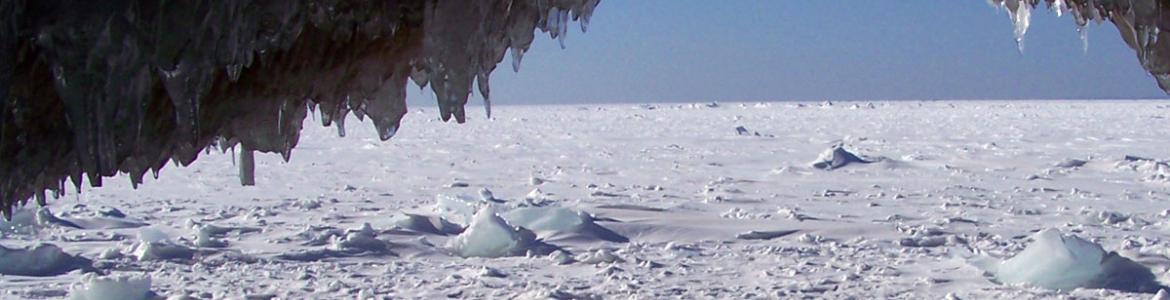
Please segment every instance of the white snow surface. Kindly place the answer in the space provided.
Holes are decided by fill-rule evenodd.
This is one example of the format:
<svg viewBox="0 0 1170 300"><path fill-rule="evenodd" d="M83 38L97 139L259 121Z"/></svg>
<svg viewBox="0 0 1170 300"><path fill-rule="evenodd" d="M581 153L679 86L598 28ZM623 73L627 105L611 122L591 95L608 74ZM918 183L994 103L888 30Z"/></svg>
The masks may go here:
<svg viewBox="0 0 1170 300"><path fill-rule="evenodd" d="M1 299L53 299L81 295L73 289L90 270L112 275L149 273L147 289L161 297L323 299L382 297L414 299L461 298L719 298L1002 299L1079 298L1151 299L1154 294L1103 288L1073 288L1080 280L1061 281L1062 285L1016 284L1009 269L1032 270L1038 262L1014 263L1017 257L1060 258L1059 253L1078 253L1071 262L1113 254L1149 271L1161 286L1170 281L1170 181L1165 180L1170 153L1170 101L1143 101L905 102L811 103L629 104L495 107L492 120L473 114L464 126L437 122L433 108L412 109L394 139L382 143L372 126L350 126L348 137L338 138L336 128L306 127L289 163L276 154L257 154L256 186L240 186L231 153L208 152L189 168L169 167L134 191L126 178L50 201L47 210L25 209L13 223L0 223L0 246L25 256L37 245L55 245L54 257L81 257L66 268L33 276L0 274ZM857 155L882 161L821 170L809 165L820 153L839 144ZM474 255L459 255L458 248L482 233L503 245ZM996 270L982 269L960 253L1006 259ZM128 281L114 290L138 292L144 286ZM740 126L758 134L740 135Z"/></svg>
<svg viewBox="0 0 1170 300"><path fill-rule="evenodd" d="M150 299L153 295L150 289L151 285L151 281L150 277L140 276L129 276L123 275L103 277L91 273L82 276L80 285L76 286L70 293L70 300L145 300Z"/></svg>

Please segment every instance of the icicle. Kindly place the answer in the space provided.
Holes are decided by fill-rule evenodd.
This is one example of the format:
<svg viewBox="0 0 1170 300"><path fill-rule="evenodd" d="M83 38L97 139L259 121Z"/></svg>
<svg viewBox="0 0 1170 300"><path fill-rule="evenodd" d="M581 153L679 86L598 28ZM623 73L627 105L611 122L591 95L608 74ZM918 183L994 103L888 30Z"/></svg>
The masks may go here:
<svg viewBox="0 0 1170 300"><path fill-rule="evenodd" d="M1083 53L1088 53L1089 49L1088 27L1084 26L1078 26L1077 31L1080 39L1082 43L1082 47Z"/></svg>
<svg viewBox="0 0 1170 300"><path fill-rule="evenodd" d="M254 186L255 184L254 172L255 168L254 156L254 152L252 148L246 144L241 144L239 156L239 177L242 186Z"/></svg>
<svg viewBox="0 0 1170 300"><path fill-rule="evenodd" d="M61 124L51 132L71 132L70 137L28 137L28 141L56 138L69 139L69 149L46 149L56 161L81 158L79 163L57 169L30 168L47 162L14 162L1 171L11 183L0 190L0 208L24 203L42 190L64 191L64 180L71 179L80 193L82 181L101 186L102 178L120 172L129 174L132 186L142 184L146 170L156 179L166 164L188 165L203 152L241 143L240 155L241 183L255 182L247 174L254 165L254 151L277 152L288 162L306 112L321 110L321 124L330 125L336 121L339 135L345 136L345 117L352 109L361 121L368 116L382 139L392 138L400 128L401 117L406 114L405 88L410 80L422 88L430 86L438 99L442 118L466 122L464 106L475 88L483 96L484 110L491 118L490 74L510 51L516 72L537 31L549 34L563 47L573 20L585 31L598 0L520 1L496 0L461 2L406 0L406 5L385 5L383 1L346 2L303 0L256 2L190 0L143 8L121 0L101 7L50 5L19 11L4 11L17 6L0 5L5 20L45 20L41 22L0 22L0 93L35 101L60 101L43 107L65 108L67 117L35 111L28 115L46 117L32 125ZM0 130L24 130L27 125L14 123L11 114L0 114ZM13 82L15 74L46 74L41 82ZM0 144L0 151L11 151L16 144L9 135ZM256 18L241 12L254 8L275 18ZM45 16L82 14L93 18L56 19ZM9 111L9 102L0 103L0 111ZM14 55L14 49L27 49L28 54ZM46 88L12 87L14 83Z"/></svg>
<svg viewBox="0 0 1170 300"><path fill-rule="evenodd" d="M1009 14L1015 27L1014 32L1015 38L1020 52L1024 52L1024 39L1030 25L1031 5L1026 2L1028 0L1007 0Z"/></svg>
<svg viewBox="0 0 1170 300"><path fill-rule="evenodd" d="M491 119L491 107L489 83L489 75L486 73L480 73L477 77L477 85L479 89L481 95L483 99L484 109L485 107L486 118Z"/></svg>
<svg viewBox="0 0 1170 300"><path fill-rule="evenodd" d="M242 72L243 66L239 64L231 64L233 65L228 65L225 69L226 72L230 81L234 82L239 80Z"/></svg>
<svg viewBox="0 0 1170 300"><path fill-rule="evenodd" d="M525 52L525 50L521 48L513 48L509 51L512 53L512 67L514 72L519 72L521 63Z"/></svg>

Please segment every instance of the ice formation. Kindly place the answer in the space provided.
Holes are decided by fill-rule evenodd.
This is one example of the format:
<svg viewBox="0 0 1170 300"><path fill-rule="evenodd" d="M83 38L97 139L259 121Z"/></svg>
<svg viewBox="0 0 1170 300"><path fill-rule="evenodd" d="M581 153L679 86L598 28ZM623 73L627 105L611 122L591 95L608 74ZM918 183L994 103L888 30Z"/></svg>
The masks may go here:
<svg viewBox="0 0 1170 300"><path fill-rule="evenodd" d="M0 245L0 274L5 275L34 276L53 276L79 269L90 269L91 261L81 257L70 255L62 251L60 247L50 244L40 244L24 249L11 249Z"/></svg>
<svg viewBox="0 0 1170 300"><path fill-rule="evenodd" d="M451 240L449 246L457 255L465 257L493 257L520 256L525 255L534 246L538 244L535 234L531 230L513 226L497 215L494 209L490 207L484 207L476 213L465 231Z"/></svg>
<svg viewBox="0 0 1170 300"><path fill-rule="evenodd" d="M152 299L155 295L150 291L151 283L151 278L147 276L114 276L104 277L91 273L83 276L80 285L73 288L70 294L70 300L141 300Z"/></svg>
<svg viewBox="0 0 1170 300"><path fill-rule="evenodd" d="M1015 36L1022 51L1025 36L1030 25L1032 10L1043 3L1060 15L1070 12L1083 39L1087 39L1085 33L1090 21L1100 22L1108 21L1114 24L1124 40L1136 53L1144 69L1150 72L1162 89L1170 94L1170 35L1170 9L1170 4L1163 0L990 0L990 2L1006 9L1015 27Z"/></svg>
<svg viewBox="0 0 1170 300"><path fill-rule="evenodd" d="M161 260L185 260L193 258L197 252L194 249L172 242L167 234L157 229L147 227L139 230L139 238L131 247L129 251L133 257L140 261Z"/></svg>
<svg viewBox="0 0 1170 300"><path fill-rule="evenodd" d="M342 231L338 230L329 232L316 238L305 245L321 245L328 243L327 247L315 249L301 250L295 250L277 255L276 258L294 261L316 261L333 258L372 256L392 256L396 255L391 249L391 243L377 238L379 231L374 229L369 223L365 223L360 227Z"/></svg>
<svg viewBox="0 0 1170 300"><path fill-rule="evenodd" d="M816 160L811 163L811 166L818 169L827 170L832 170L856 163L867 164L873 162L862 158L857 155L846 150L844 145L838 144L821 153Z"/></svg>
<svg viewBox="0 0 1170 300"><path fill-rule="evenodd" d="M553 0L531 1L490 0L466 2L427 0L377 1L355 0L161 1L147 0L85 2L10 0L0 2L0 76L0 205L5 216L31 198L44 203L47 194L63 194L67 177L78 188L84 179L98 187L104 178L123 171L136 186L148 170L156 174L169 161L186 166L207 148L240 149L242 184L252 184L250 157L254 151L280 153L287 159L298 140L303 121L309 113L319 111L323 125L336 124L342 135L345 116L353 112L359 119L370 118L382 139L393 137L406 110L404 99L408 80L436 92L441 119L465 122L464 105L476 85L490 116L489 76L510 50L515 68L539 30L562 40L575 20L584 28L599 0Z"/></svg>
<svg viewBox="0 0 1170 300"><path fill-rule="evenodd" d="M989 260L977 264L993 276L995 280L1005 284L1027 284L1051 289L1068 290L1079 288L1101 288L1127 291L1152 293L1161 288L1153 273L1147 268L1114 252L1107 252L1100 245L1076 236L1066 235L1055 229L1048 229L1035 234L1032 243L1020 253L1010 259L1002 261Z"/></svg>
<svg viewBox="0 0 1170 300"><path fill-rule="evenodd" d="M462 227L447 220L441 217L435 216L427 216L416 214L405 213L397 216L394 222L397 228L414 232L419 233L441 235L456 235L463 231Z"/></svg>
<svg viewBox="0 0 1170 300"><path fill-rule="evenodd" d="M476 213L484 207L495 206L495 202L481 201L481 199L465 195L452 196L440 194L436 196L436 204L434 208L435 212L449 219L461 224L469 224L473 219Z"/></svg>
<svg viewBox="0 0 1170 300"><path fill-rule="evenodd" d="M562 42L574 20L584 29L599 0L488 0L465 2L430 0L373 1L359 0L160 1L150 0L107 1L9 0L0 5L0 83L0 212L9 217L13 208L35 198L39 203L65 192L66 178L77 188L85 181L100 187L103 178L126 172L136 186L148 171L156 174L168 162L187 166L209 147L239 152L241 184L254 184L253 152L281 153L286 160L297 143L305 116L319 112L323 126L335 124L343 136L345 117L351 112L360 119L370 118L382 140L393 137L406 110L404 99L408 81L431 88L437 97L440 118L465 122L464 106L473 89L481 95L490 116L489 76L509 52L515 70L539 30ZM1043 2L1059 13L1070 12L1082 33L1090 21L1112 22L1162 88L1170 92L1170 39L1166 36L1170 6L1164 0L989 0L1006 8L1016 26L1016 37L1022 44L1034 8Z"/></svg>

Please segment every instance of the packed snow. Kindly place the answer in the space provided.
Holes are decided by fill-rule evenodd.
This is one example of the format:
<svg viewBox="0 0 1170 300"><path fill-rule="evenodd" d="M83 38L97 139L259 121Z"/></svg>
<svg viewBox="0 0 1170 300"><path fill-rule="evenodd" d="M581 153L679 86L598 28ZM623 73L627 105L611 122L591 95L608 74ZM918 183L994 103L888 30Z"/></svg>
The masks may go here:
<svg viewBox="0 0 1170 300"><path fill-rule="evenodd" d="M188 168L167 168L161 176L134 189L128 177L49 202L47 208L25 207L0 226L0 298L34 299L123 297L200 298L542 298L903 298L926 299L1085 298L1150 299L1170 281L1170 183L1165 178L1168 101L924 102L835 103L831 105L769 103L537 106L497 106L494 119L475 119L459 128L438 123L431 107L410 112L397 138L384 142L373 132L356 131L343 139L327 128L306 127L294 159L285 163L280 155L256 155L255 186L240 186L233 153L210 153ZM811 163L858 160L826 170Z"/></svg>

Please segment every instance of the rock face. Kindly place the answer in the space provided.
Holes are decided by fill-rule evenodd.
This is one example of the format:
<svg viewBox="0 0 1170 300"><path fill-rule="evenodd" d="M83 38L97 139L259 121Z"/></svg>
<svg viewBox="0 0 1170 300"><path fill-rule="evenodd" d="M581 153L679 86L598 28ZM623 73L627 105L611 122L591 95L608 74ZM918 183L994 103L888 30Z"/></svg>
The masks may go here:
<svg viewBox="0 0 1170 300"><path fill-rule="evenodd" d="M442 120L466 121L464 107L474 85L488 103L490 74L510 50L515 69L539 30L562 40L573 21L579 21L583 30L599 0L480 1L398 0L333 0L177 1L131 0L78 1L54 0L0 0L0 138L0 209L7 217L14 207L34 198L43 203L47 195L64 193L66 178L78 187L85 178L92 185L101 185L102 179L125 171L137 185L148 170L157 173L169 160L187 166L206 148L241 149L241 183L252 184L252 151L280 153L287 159L296 143L306 115L319 111L323 126L335 124L343 135L346 114L371 119L382 139L393 137L406 110L404 89L410 80L434 90ZM1019 0L991 0L1010 10L1021 42L1028 28L1031 9L1044 3L1058 12L1071 12L1080 27L1093 20L1113 22L1161 87L1170 90L1170 17L1170 6L1159 0Z"/></svg>
<svg viewBox="0 0 1170 300"><path fill-rule="evenodd" d="M240 147L245 157L256 151L282 153L286 158L297 143L305 115L319 109L324 126L336 122L341 135L346 114L371 118L382 139L392 138L406 109L404 90L410 79L420 86L430 85L437 96L442 120L465 121L464 106L475 82L487 104L489 76L510 49L517 64L539 30L563 39L573 21L587 22L599 0L508 1L494 0L465 2L428 0L373 1L361 0L156 1L152 0L68 1L0 0L0 78L0 205L6 215L32 197L44 202L46 192L63 193L66 177L79 186L84 178L98 186L103 178L125 171L137 185L148 170L156 172L170 160L187 166L207 147Z"/></svg>

